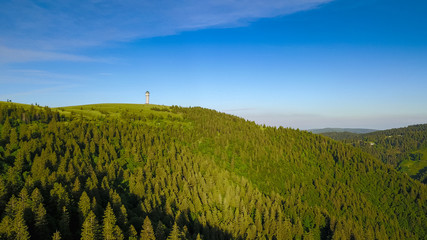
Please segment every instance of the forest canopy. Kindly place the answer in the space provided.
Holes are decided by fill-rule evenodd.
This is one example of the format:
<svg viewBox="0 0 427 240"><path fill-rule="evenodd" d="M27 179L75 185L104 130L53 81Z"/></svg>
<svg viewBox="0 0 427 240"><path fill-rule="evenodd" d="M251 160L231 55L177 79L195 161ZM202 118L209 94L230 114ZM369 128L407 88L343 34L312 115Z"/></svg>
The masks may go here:
<svg viewBox="0 0 427 240"><path fill-rule="evenodd" d="M374 156L354 147L322 136L299 130L261 126L237 117L198 107L189 108L130 104L101 104L52 109L45 107L0 102L0 239L263 239L425 239L427 235L427 190L425 185L397 171Z"/></svg>

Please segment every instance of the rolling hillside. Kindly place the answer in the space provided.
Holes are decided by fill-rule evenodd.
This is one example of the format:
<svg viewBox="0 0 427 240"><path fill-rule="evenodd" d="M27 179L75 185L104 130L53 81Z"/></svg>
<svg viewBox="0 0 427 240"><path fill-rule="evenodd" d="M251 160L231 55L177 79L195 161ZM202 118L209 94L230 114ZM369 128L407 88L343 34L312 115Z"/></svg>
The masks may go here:
<svg viewBox="0 0 427 240"><path fill-rule="evenodd" d="M59 236L63 239L306 239L423 239L427 237L427 190L426 186L397 171L371 155L353 147L316 134L292 129L264 127L237 117L198 107L192 108L129 104L101 104L66 107L54 109L1 102L0 107L0 239L51 239Z"/></svg>
<svg viewBox="0 0 427 240"><path fill-rule="evenodd" d="M365 134L344 137L335 135L336 139L352 145L359 148L401 171L422 182L427 183L427 124L420 124L406 127L381 131ZM329 136L333 138L334 136Z"/></svg>

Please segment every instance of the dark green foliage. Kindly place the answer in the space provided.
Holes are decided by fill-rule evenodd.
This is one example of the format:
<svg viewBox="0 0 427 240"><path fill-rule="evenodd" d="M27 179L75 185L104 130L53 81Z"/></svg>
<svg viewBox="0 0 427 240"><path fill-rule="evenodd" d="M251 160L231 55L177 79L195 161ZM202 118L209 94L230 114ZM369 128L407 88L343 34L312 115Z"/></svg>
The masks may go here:
<svg viewBox="0 0 427 240"><path fill-rule="evenodd" d="M61 215L59 221L59 230L62 234L61 233L63 239L71 239L72 237L70 229L70 218L68 210L64 205L62 208L62 210Z"/></svg>
<svg viewBox="0 0 427 240"><path fill-rule="evenodd" d="M155 233L155 238L158 240L165 240L167 238L166 227L160 220L157 225L157 227Z"/></svg>
<svg viewBox="0 0 427 240"><path fill-rule="evenodd" d="M425 186L396 171L372 156L352 147L315 134L291 129L263 127L236 117L201 108L161 107L168 110L142 110L143 106L126 109L117 109L103 105L103 109L83 107L79 115L47 108L0 104L0 125L8 125L0 141L0 239L14 239L17 235L34 239L60 238L65 239L134 239L138 238L164 240L168 238L181 239L380 239L387 237L394 239L422 239L427 237L427 191Z"/></svg>
<svg viewBox="0 0 427 240"><path fill-rule="evenodd" d="M325 133L320 133L321 135L329 137L336 140L344 140L349 139L356 138L360 135L359 134L348 132L323 132Z"/></svg>
<svg viewBox="0 0 427 240"><path fill-rule="evenodd" d="M46 210L43 205L42 203L39 203L37 207L34 210L34 225L35 229L34 234L38 239L47 239L49 235L48 232L49 232L47 218Z"/></svg>

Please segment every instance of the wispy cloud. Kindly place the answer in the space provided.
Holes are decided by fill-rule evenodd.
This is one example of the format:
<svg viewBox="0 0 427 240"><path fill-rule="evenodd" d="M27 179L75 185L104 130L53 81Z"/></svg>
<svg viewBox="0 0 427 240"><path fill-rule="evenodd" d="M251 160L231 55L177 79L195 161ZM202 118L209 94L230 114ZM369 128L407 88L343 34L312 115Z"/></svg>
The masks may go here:
<svg viewBox="0 0 427 240"><path fill-rule="evenodd" d="M76 55L56 52L50 51L43 51L27 49L21 49L11 48L3 46L0 46L0 63L22 62L41 61L73 61L82 62L104 61L100 59L96 59L89 57Z"/></svg>
<svg viewBox="0 0 427 240"><path fill-rule="evenodd" d="M90 79L88 77L69 74L61 74L48 71L33 69L6 69L0 68L0 99L2 100L11 99L23 103L32 103L36 101L40 103L43 99L50 98L55 98L55 104L64 96L63 93L67 93L69 90L76 89L80 89L90 83Z"/></svg>
<svg viewBox="0 0 427 240"><path fill-rule="evenodd" d="M59 91L60 90L66 89L73 88L77 87L77 85L63 85L61 86L49 87L43 88L39 88L27 91L23 91L10 93L6 94L0 94L0 99L13 99L18 97L29 96L39 95L46 94Z"/></svg>
<svg viewBox="0 0 427 240"><path fill-rule="evenodd" d="M145 38L175 34L183 31L194 30L216 27L229 27L247 24L257 19L283 15L314 8L332 0L210 0L206 1L194 0L145 0L135 1L131 0L113 1L94 0L90 1L85 0L63 1L50 0L42 1L20 0L16 1L0 1L0 44L7 46L0 49L1 54L15 61L29 60L21 55L31 55L30 60L35 59L43 60L60 59L72 61L85 59L83 57L53 52L66 50L70 48L78 48L101 45L112 42L128 41L140 38ZM18 53L16 57L11 56L11 50ZM32 50L17 50L19 49L34 49Z"/></svg>
<svg viewBox="0 0 427 240"><path fill-rule="evenodd" d="M34 69L0 69L0 84L7 85L12 85L17 86L21 85L28 86L36 86L57 85L61 85L68 82L78 83L90 81L87 77L77 75L65 74L60 74L52 72Z"/></svg>

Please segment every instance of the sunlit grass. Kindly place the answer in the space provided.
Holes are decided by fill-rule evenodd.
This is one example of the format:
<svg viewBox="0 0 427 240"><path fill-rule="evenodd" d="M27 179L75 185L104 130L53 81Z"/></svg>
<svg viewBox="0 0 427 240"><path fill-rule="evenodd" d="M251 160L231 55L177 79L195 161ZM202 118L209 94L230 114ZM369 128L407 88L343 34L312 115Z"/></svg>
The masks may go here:
<svg viewBox="0 0 427 240"><path fill-rule="evenodd" d="M415 151L411 153L414 154L421 154L421 158L416 160L411 159L407 159L401 162L399 166L400 171L401 171L408 174L408 175L412 176L416 175L419 171L426 167L427 167L427 148L426 148Z"/></svg>

